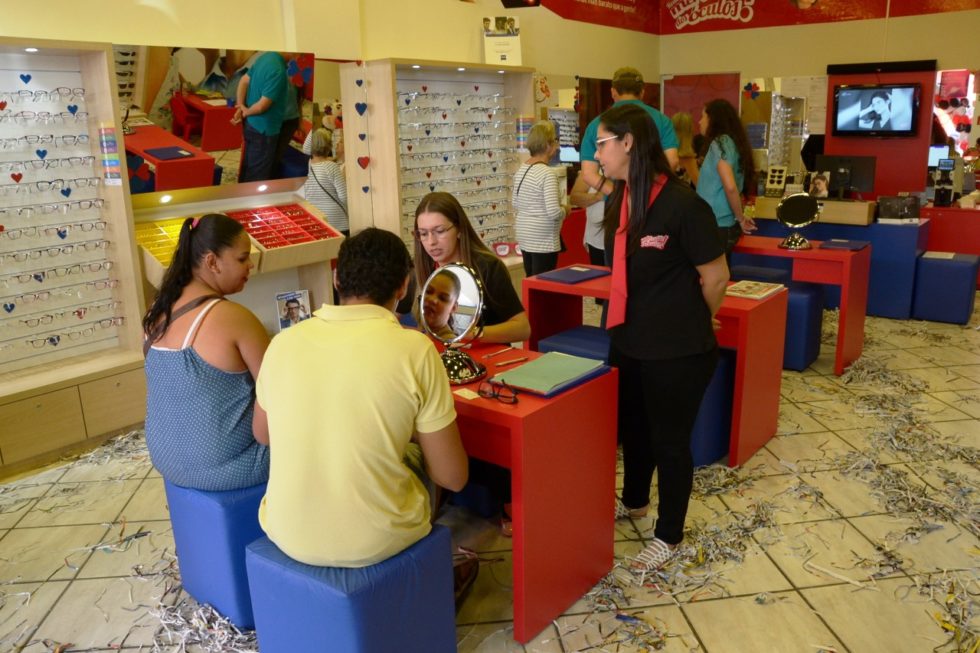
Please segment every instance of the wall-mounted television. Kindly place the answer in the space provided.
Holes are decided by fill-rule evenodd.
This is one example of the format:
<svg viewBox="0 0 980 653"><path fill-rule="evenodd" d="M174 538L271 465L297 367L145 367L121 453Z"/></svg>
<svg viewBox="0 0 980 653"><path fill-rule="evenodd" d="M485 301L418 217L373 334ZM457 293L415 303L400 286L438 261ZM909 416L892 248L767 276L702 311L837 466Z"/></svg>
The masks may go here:
<svg viewBox="0 0 980 653"><path fill-rule="evenodd" d="M832 131L834 136L882 137L907 137L916 135L920 103L921 85L917 83L902 84L854 85L840 85L834 87L834 98Z"/></svg>

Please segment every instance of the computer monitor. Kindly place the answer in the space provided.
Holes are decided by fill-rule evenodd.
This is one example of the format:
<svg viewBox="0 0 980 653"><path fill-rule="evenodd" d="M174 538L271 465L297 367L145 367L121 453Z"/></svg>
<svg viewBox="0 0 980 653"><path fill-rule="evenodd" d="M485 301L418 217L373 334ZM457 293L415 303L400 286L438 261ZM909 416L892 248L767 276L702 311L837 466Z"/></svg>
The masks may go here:
<svg viewBox="0 0 980 653"><path fill-rule="evenodd" d="M939 166L939 161L948 157L949 155L949 149L948 145L942 144L937 145L931 145L929 149L928 160L927 166L930 168L935 168Z"/></svg>
<svg viewBox="0 0 980 653"><path fill-rule="evenodd" d="M849 191L872 194L874 189L876 157L870 156L818 155L816 159L816 169L822 172L826 171L830 173L828 189L829 195L838 199L844 199L845 194Z"/></svg>
<svg viewBox="0 0 980 653"><path fill-rule="evenodd" d="M558 154L559 161L565 163L576 163L580 162L580 153L574 146L560 146Z"/></svg>

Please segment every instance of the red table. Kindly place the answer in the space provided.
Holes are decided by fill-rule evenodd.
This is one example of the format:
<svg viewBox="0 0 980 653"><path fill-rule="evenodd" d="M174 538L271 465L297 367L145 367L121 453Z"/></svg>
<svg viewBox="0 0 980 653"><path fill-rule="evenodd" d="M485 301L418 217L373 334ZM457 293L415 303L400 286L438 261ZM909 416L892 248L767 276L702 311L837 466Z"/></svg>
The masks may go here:
<svg viewBox="0 0 980 653"><path fill-rule="evenodd" d="M716 334L720 347L737 350L728 464L733 467L745 462L777 432L788 291L783 291L760 300L725 297L717 315L722 327ZM530 348L536 350L539 340L580 325L582 321L582 297L609 298L611 277L607 275L575 284L564 284L531 277L523 281L523 299L531 328Z"/></svg>
<svg viewBox="0 0 980 653"><path fill-rule="evenodd" d="M133 133L124 137L126 151L139 156L155 167L156 173L155 190L159 191L208 186L213 185L214 168L215 162L214 158L171 133L157 126L146 125L135 127ZM162 160L148 154L146 150L162 147L179 147L192 153L191 157Z"/></svg>
<svg viewBox="0 0 980 653"><path fill-rule="evenodd" d="M871 251L871 246L856 251L829 249L819 249L820 241L810 241L814 249L804 250L791 250L779 248L780 238L756 236L743 236L735 247L735 251L750 254L792 258L792 280L840 286L841 291L838 332L835 354L834 374L842 375L845 368L860 357L863 349L864 325L866 315Z"/></svg>
<svg viewBox="0 0 980 653"><path fill-rule="evenodd" d="M615 369L548 399L521 392L518 403L511 405L480 397L468 399L455 395L457 422L468 455L511 469L512 482L514 638L525 644L584 595L613 567L617 373ZM497 373L495 363L508 356L484 359L485 354L501 349L500 345L474 346L469 353L488 367L489 377ZM535 352L519 353L533 359L539 355ZM476 392L478 384L463 386Z"/></svg>
<svg viewBox="0 0 980 653"><path fill-rule="evenodd" d="M230 123L235 111L234 107L229 107L223 98L220 105L210 103L218 100L205 99L195 94L184 94L184 99L190 110L203 115L201 142L201 149L207 151L240 149L243 140L241 124L235 125Z"/></svg>

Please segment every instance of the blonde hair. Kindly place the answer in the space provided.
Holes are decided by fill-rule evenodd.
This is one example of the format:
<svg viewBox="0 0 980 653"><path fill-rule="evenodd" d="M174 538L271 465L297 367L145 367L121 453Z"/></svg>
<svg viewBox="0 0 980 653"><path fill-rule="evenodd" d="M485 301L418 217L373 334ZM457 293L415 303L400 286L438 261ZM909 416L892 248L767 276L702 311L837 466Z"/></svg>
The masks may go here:
<svg viewBox="0 0 980 653"><path fill-rule="evenodd" d="M311 137L310 145L310 149L312 156L321 157L328 157L332 156L332 131L322 127L314 130Z"/></svg>
<svg viewBox="0 0 980 653"><path fill-rule="evenodd" d="M693 146L693 120L691 115L686 112L676 112L671 119L679 142L678 153L678 157L692 157L696 156Z"/></svg>
<svg viewBox="0 0 980 653"><path fill-rule="evenodd" d="M535 123L532 127L528 135L527 142L527 147L531 154L536 156L545 152L556 139L556 134L554 124L548 120L543 120Z"/></svg>

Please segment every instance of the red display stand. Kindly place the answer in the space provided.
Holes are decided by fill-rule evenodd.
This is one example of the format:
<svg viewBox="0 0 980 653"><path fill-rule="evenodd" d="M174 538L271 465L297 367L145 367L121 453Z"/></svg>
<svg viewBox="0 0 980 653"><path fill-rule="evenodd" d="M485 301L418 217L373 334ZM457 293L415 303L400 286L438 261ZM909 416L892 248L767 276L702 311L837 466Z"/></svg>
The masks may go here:
<svg viewBox="0 0 980 653"><path fill-rule="evenodd" d="M134 127L134 133L125 135L124 139L126 151L139 156L155 167L156 173L155 191L161 191L200 187L213 185L214 169L215 162L214 158L171 133L157 126L146 125ZM191 153L190 157L161 160L147 153L148 149L162 148L164 147L178 147Z"/></svg>
<svg viewBox="0 0 980 653"><path fill-rule="evenodd" d="M719 346L736 350L736 364L729 452L729 465L734 467L746 461L777 432L786 312L788 293L783 290L760 301L726 297L717 315L722 327L717 333ZM523 298L532 332L528 344L533 351L541 339L582 324L582 297L610 298L611 275L573 284L558 283L532 277L524 280Z"/></svg>
<svg viewBox="0 0 980 653"><path fill-rule="evenodd" d="M220 105L209 103L212 101L193 94L187 94L183 96L190 110L197 112L203 116L201 143L201 149L207 151L240 149L243 138L241 124L235 125L230 123L235 111L234 107L229 107L225 101Z"/></svg>
<svg viewBox="0 0 980 653"><path fill-rule="evenodd" d="M927 250L980 255L980 210L954 207L939 208L935 207L920 208L920 217L930 219L931 225L927 242ZM980 289L980 273L978 273L977 285Z"/></svg>
<svg viewBox="0 0 980 653"><path fill-rule="evenodd" d="M735 247L735 251L747 254L783 257L793 259L792 280L840 286L841 293L838 333L835 355L834 373L839 376L843 373L845 368L860 357L863 349L864 325L867 307L871 246L855 251L832 249L819 249L820 241L810 241L813 248L808 250L791 250L779 248L780 238L756 236L743 236Z"/></svg>
<svg viewBox="0 0 980 653"><path fill-rule="evenodd" d="M618 372L614 369L549 399L521 392L517 404L504 404L492 398L463 398L456 388L455 402L457 422L468 455L511 469L512 482L514 635L518 642L527 643L591 589L613 566L616 435L616 404ZM496 367L506 356L484 358L487 354L500 349L499 345L479 345L469 350L470 355L487 366L489 377L514 366ZM537 357L537 352L518 352L520 356ZM476 392L478 384L462 386Z"/></svg>

